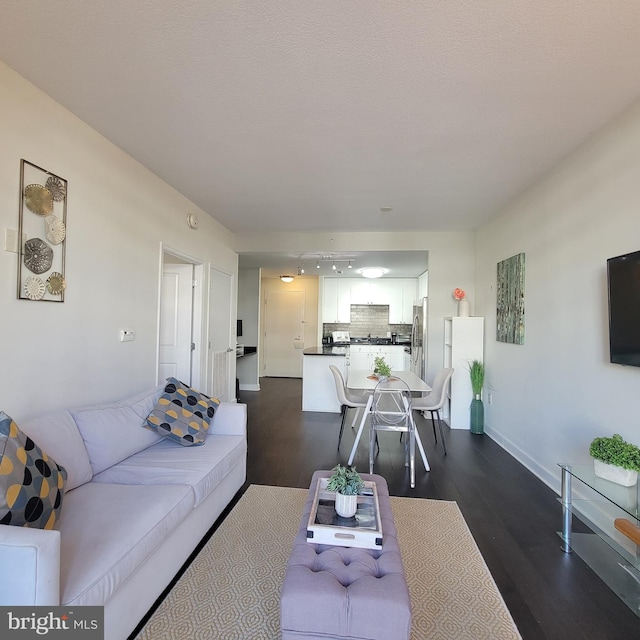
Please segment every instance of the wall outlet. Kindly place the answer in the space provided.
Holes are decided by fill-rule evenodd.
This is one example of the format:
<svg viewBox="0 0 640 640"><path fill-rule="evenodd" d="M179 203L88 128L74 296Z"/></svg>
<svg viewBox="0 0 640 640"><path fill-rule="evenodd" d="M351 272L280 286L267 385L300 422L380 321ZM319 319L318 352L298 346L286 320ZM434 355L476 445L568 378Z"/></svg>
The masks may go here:
<svg viewBox="0 0 640 640"><path fill-rule="evenodd" d="M492 405L493 397L492 393L489 393L488 396L488 404L491 405Z"/></svg>
<svg viewBox="0 0 640 640"><path fill-rule="evenodd" d="M135 330L129 329L124 329L120 330L120 341L122 342L133 341L135 338Z"/></svg>

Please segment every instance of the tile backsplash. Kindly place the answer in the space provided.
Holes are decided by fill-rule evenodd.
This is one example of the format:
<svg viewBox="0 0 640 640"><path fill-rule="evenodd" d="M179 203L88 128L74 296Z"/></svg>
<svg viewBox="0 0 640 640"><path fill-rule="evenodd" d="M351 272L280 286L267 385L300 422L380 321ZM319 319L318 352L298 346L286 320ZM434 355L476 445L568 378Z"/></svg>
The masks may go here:
<svg viewBox="0 0 640 640"><path fill-rule="evenodd" d="M411 332L411 325L399 324L389 324L389 305L351 305L350 319L351 323L323 323L323 336L331 335L331 331L349 331L352 337L364 337L370 335L373 337L387 337L387 334L392 332L405 334Z"/></svg>

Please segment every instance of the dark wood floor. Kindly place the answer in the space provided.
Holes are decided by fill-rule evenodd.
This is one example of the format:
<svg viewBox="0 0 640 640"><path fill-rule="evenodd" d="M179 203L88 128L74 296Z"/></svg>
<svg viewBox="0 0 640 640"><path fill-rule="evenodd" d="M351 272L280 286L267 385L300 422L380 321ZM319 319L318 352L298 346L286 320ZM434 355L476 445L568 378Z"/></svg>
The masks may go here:
<svg viewBox="0 0 640 640"><path fill-rule="evenodd" d="M398 435L380 434L380 451L374 471L385 477L392 495L457 501L460 508L524 640L560 639L565 640L640 640L640 620L575 554L567 555L561 551L557 532L561 522L561 510L557 495L487 436L446 428L448 455L444 456L440 443L435 447L431 422L421 421L418 426L432 470L427 474L417 460L416 488L411 490ZM314 469L329 469L339 462L346 464L355 434L347 427L340 452L337 448L339 415L301 411L301 379L261 378L261 392L240 391L239 401L248 404L248 483L307 488ZM368 473L368 454L364 437L354 462L359 471Z"/></svg>

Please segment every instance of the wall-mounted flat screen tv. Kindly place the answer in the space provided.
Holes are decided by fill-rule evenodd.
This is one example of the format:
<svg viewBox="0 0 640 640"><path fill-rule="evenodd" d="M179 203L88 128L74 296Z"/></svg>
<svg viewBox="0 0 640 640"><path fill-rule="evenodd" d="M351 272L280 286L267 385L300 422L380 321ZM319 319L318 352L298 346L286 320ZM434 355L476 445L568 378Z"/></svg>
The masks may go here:
<svg viewBox="0 0 640 640"><path fill-rule="evenodd" d="M610 362L615 363L640 367L640 251L607 259L608 297L610 351Z"/></svg>

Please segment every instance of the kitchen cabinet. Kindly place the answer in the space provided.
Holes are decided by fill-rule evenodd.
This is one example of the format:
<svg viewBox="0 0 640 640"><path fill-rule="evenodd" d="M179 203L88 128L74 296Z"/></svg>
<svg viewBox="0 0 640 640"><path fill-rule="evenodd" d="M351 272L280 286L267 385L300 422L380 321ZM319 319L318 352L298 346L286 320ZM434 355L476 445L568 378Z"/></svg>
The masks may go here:
<svg viewBox="0 0 640 640"><path fill-rule="evenodd" d="M349 366L354 369L373 370L373 359L379 355L379 349L374 349L374 345L365 344L367 345L351 345L349 348Z"/></svg>
<svg viewBox="0 0 640 640"><path fill-rule="evenodd" d="M393 287L390 293L389 312L389 324L412 324L413 320L413 311L414 303L417 299L417 280L414 278L400 278L389 281Z"/></svg>
<svg viewBox="0 0 640 640"><path fill-rule="evenodd" d="M323 322L332 323L350 323L351 287L351 279L345 278L323 278Z"/></svg>
<svg viewBox="0 0 640 640"><path fill-rule="evenodd" d="M349 349L349 366L355 369L363 369L373 371L374 367L374 362L376 357L383 357L392 370L400 371L405 370L404 361L404 347L396 345L382 345L361 344L357 345L351 345Z"/></svg>
<svg viewBox="0 0 640 640"><path fill-rule="evenodd" d="M351 304L365 304L386 305L390 304L390 302L396 279L379 279L351 278Z"/></svg>
<svg viewBox="0 0 640 640"><path fill-rule="evenodd" d="M350 323L350 308L351 304L368 305L389 305L389 324L411 324L413 320L413 305L418 296L417 278L385 278L370 280L363 278L344 278L324 277L323 282L322 322L329 323Z"/></svg>
<svg viewBox="0 0 640 640"><path fill-rule="evenodd" d="M426 271L418 277L417 288L418 286L417 297L419 298L428 297L428 271Z"/></svg>
<svg viewBox="0 0 640 640"><path fill-rule="evenodd" d="M337 397L335 381L329 365L337 366L346 380L346 355L349 349L345 348L345 353L333 355L303 355L302 394L302 411L334 412L339 413L342 409Z"/></svg>
<svg viewBox="0 0 640 640"><path fill-rule="evenodd" d="M388 351L388 355L386 358L387 363L389 364L392 370L398 371L409 370L409 368L405 366L405 354L403 346L396 345L392 345L387 347Z"/></svg>
<svg viewBox="0 0 640 640"><path fill-rule="evenodd" d="M473 398L470 380L469 367L471 361L476 360L483 361L483 351L484 317L454 317L445 319L444 336L444 367L454 367L454 373L451 380L450 394L445 413L448 418L450 429L470 429L470 405Z"/></svg>
<svg viewBox="0 0 640 640"><path fill-rule="evenodd" d="M412 370L411 369L411 356L409 352L404 352L403 359L403 370L408 371Z"/></svg>

